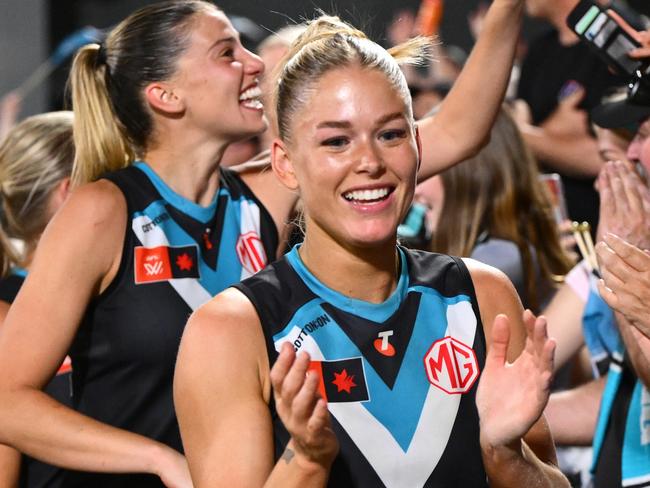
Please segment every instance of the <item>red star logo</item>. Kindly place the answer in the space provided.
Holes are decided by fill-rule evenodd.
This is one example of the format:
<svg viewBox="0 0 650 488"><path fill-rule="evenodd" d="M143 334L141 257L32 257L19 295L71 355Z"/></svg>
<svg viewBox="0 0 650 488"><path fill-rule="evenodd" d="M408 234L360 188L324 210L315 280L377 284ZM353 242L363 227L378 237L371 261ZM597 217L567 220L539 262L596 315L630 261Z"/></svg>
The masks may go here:
<svg viewBox="0 0 650 488"><path fill-rule="evenodd" d="M341 373L334 373L335 378L332 382L337 388L338 392L345 391L348 393L351 393L351 388L358 386L354 382L354 375L348 376L347 372L344 368Z"/></svg>
<svg viewBox="0 0 650 488"><path fill-rule="evenodd" d="M182 253L184 254L179 255L176 260L176 264L180 270L185 271L189 271L192 269L193 265L194 264L192 258L186 253Z"/></svg>

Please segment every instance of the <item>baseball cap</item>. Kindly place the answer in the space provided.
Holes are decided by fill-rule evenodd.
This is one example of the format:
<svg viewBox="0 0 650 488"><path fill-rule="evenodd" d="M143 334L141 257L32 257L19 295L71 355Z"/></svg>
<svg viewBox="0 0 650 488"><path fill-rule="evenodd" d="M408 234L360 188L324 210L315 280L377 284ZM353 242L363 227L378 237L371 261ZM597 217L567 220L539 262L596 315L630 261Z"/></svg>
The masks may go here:
<svg viewBox="0 0 650 488"><path fill-rule="evenodd" d="M628 128L636 132L640 123L646 120L650 115L650 89L644 85L642 81L631 82L627 87L622 87L603 99L600 105L591 110L591 120L600 127L612 129L621 128Z"/></svg>

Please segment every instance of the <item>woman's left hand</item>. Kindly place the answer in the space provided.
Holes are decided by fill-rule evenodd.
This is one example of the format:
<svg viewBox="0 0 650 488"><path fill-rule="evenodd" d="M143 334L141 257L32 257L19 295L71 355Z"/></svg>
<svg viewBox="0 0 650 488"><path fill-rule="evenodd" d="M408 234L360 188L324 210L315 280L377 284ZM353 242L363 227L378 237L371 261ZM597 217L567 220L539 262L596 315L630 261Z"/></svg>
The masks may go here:
<svg viewBox="0 0 650 488"><path fill-rule="evenodd" d="M496 317L491 331L492 341L478 387L476 402L480 419L481 443L493 447L505 446L521 439L539 418L548 400L553 369L553 359L556 342L548 337L546 318L536 317L527 309L523 315L527 335L524 349L518 358L512 363L507 363L507 354L510 337L510 321L506 315L501 314Z"/></svg>

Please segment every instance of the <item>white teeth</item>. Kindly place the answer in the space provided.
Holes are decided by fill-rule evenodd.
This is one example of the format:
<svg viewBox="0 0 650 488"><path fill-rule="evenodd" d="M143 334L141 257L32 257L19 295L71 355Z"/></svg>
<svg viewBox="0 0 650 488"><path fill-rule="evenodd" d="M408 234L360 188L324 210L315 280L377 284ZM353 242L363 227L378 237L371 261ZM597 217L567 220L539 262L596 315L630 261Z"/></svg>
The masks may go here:
<svg viewBox="0 0 650 488"><path fill-rule="evenodd" d="M242 105L249 108L258 109L263 109L263 105L260 100L254 99L250 99L242 102Z"/></svg>
<svg viewBox="0 0 650 488"><path fill-rule="evenodd" d="M389 188L378 188L380 189L364 190L359 190L355 191L347 192L343 195L346 200L351 201L353 200L358 201L372 201L381 199L385 197L389 194Z"/></svg>
<svg viewBox="0 0 650 488"><path fill-rule="evenodd" d="M255 86L248 89L240 95L239 100L242 101L250 99L256 99L261 97L262 93L261 88L260 90L259 86Z"/></svg>

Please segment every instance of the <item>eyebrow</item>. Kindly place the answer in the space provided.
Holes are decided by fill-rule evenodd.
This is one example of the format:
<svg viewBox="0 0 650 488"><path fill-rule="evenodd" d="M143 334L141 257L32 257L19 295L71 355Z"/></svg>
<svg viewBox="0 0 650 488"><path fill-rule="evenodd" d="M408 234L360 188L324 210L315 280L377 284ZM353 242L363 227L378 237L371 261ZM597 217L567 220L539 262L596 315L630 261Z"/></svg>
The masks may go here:
<svg viewBox="0 0 650 488"><path fill-rule="evenodd" d="M325 128L331 128L348 129L353 125L348 121L324 121L317 125L316 129ZM382 125L396 119L405 119L404 113L400 112L394 112L386 115L377 120L376 125Z"/></svg>
<svg viewBox="0 0 650 488"><path fill-rule="evenodd" d="M234 36L228 36L230 37L223 38L216 41L208 48L208 52L219 46L223 44L225 44L238 41L236 40L238 39Z"/></svg>

